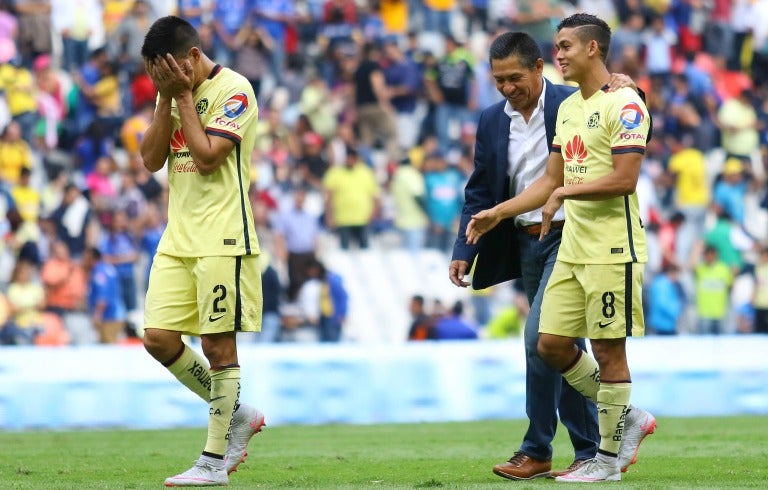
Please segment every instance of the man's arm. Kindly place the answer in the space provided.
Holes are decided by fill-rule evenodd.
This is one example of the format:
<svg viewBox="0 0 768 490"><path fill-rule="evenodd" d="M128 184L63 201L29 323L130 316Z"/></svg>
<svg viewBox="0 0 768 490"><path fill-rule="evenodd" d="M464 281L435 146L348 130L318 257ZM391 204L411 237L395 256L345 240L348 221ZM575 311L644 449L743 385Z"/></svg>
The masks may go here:
<svg viewBox="0 0 768 490"><path fill-rule="evenodd" d="M156 172L163 167L168 157L172 127L171 116L171 98L161 96L158 100L153 119L144 135L140 144L140 152L145 168L151 172Z"/></svg>
<svg viewBox="0 0 768 490"><path fill-rule="evenodd" d="M643 158L643 154L636 152L613 154L612 160L614 171L591 182L565 187L558 189L564 199L571 199L589 201L596 201L605 200L634 193L638 179Z"/></svg>
<svg viewBox="0 0 768 490"><path fill-rule="evenodd" d="M587 183L558 188L551 195L542 209L542 223L540 238L546 236L549 232L551 222L556 212L563 204L565 199L571 199L589 201L601 201L634 193L639 175L643 154L635 152L613 154L612 159L614 171L593 181Z"/></svg>
<svg viewBox="0 0 768 490"><path fill-rule="evenodd" d="M196 110L192 92L188 91L176 98L178 108L182 126L191 155L200 175L205 176L211 175L223 165L234 148L235 144L231 139L207 134L202 125Z"/></svg>
<svg viewBox="0 0 768 490"><path fill-rule="evenodd" d="M493 207L480 212L474 215L468 225L466 235L468 244L477 244L481 236L495 227L500 221L517 216L523 213L537 209L546 203L555 190L563 186L564 161L560 152L552 152L548 159L546 169L544 174L520 194Z"/></svg>
<svg viewBox="0 0 768 490"><path fill-rule="evenodd" d="M475 167L465 187L465 198L461 213L457 239L454 244L452 260L449 266L449 278L452 283L460 287L468 287L470 283L464 280L477 253L478 247L476 243L470 244L466 237L467 227L473 214L492 206L494 202L493 189L487 162L492 160L493 153L488 151L493 145L492 135L496 132L490 132L486 121L488 112L483 112L478 123L474 162Z"/></svg>
<svg viewBox="0 0 768 490"><path fill-rule="evenodd" d="M385 110L389 112L395 112L391 104L383 72L379 68L370 74L370 83L379 105Z"/></svg>

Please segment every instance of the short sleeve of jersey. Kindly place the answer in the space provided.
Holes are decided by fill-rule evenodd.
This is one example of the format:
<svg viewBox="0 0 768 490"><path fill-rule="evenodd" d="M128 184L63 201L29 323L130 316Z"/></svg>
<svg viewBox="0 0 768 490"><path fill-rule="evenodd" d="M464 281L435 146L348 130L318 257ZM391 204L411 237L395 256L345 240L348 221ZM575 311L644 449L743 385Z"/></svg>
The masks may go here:
<svg viewBox="0 0 768 490"><path fill-rule="evenodd" d="M644 154L650 125L650 119L647 108L637 93L629 88L624 88L614 92L609 92L610 100L608 107L608 126L610 133L612 154L635 153Z"/></svg>
<svg viewBox="0 0 768 490"><path fill-rule="evenodd" d="M562 153L562 127L564 121L568 121L574 118L573 104L571 103L571 99L580 93L577 91L567 97L558 107L555 125L555 134L553 137L551 152Z"/></svg>
<svg viewBox="0 0 768 490"><path fill-rule="evenodd" d="M256 100L250 95L252 92L242 85L244 79L237 77L230 77L226 80L227 84L224 89L224 95L211 110L210 116L205 129L207 134L226 138L231 140L236 144L240 143L244 136L245 128L250 127L249 121L258 117L258 110Z"/></svg>

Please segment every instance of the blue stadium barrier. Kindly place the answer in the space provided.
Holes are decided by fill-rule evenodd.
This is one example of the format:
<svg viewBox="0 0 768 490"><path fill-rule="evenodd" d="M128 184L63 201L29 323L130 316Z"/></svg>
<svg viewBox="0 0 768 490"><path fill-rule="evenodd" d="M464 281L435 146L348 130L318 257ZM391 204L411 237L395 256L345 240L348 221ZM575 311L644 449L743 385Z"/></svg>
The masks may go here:
<svg viewBox="0 0 768 490"><path fill-rule="evenodd" d="M342 423L353 424L525 418L525 386L523 346L519 340L496 342L418 343L402 345L320 345L310 344L244 345L239 349L243 378L241 398L265 411L269 425ZM76 348L0 348L0 430L104 428L108 427L153 428L206 425L208 413L198 396L187 390L140 348L112 346L92 346ZM727 336L630 339L628 348L633 378L633 402L661 416L719 416L768 413L768 336Z"/></svg>

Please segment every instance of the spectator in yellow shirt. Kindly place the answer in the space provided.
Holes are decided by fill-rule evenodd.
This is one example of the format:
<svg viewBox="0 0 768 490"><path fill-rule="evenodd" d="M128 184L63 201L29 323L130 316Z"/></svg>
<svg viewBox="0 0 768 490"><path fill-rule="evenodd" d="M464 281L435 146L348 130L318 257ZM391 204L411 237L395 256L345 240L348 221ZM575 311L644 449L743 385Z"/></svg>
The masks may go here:
<svg viewBox="0 0 768 490"><path fill-rule="evenodd" d="M326 191L326 221L329 228L336 228L338 232L342 249L349 249L351 239L355 239L361 248L368 248L368 226L377 212L380 189L379 185L372 170L360 160L357 151L351 147L347 147L345 164L341 166L334 166L327 171L323 179L323 185Z"/></svg>
<svg viewBox="0 0 768 490"><path fill-rule="evenodd" d="M41 202L40 194L30 183L31 172L29 168L23 166L20 171L20 177L18 183L11 190L11 194L18 210L22 218L25 222L37 223L39 215Z"/></svg>
<svg viewBox="0 0 768 490"><path fill-rule="evenodd" d="M23 139L28 142L32 141L34 129L38 119L35 79L29 69L11 64L2 64L0 68L0 91L4 91L9 111L13 120L19 123Z"/></svg>
<svg viewBox="0 0 768 490"><path fill-rule="evenodd" d="M15 121L11 121L6 127L0 138L0 178L12 185L17 183L20 177L21 169L26 168L31 169L33 164L33 158L30 146L22 137L20 124Z"/></svg>

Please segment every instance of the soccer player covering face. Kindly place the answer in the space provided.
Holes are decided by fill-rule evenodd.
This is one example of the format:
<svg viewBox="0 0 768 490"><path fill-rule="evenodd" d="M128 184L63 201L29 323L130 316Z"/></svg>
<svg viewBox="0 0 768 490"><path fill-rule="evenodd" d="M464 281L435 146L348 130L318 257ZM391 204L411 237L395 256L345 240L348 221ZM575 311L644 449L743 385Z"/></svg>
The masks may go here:
<svg viewBox="0 0 768 490"><path fill-rule="evenodd" d="M202 454L192 468L165 481L166 486L228 485L228 476L245 458L248 441L264 425L264 416L257 410L239 402L240 374L236 345L236 332L260 330L262 299L258 260L259 248L247 195L251 154L257 117L257 104L251 86L244 77L213 62L201 51L198 33L187 21L171 15L155 21L146 35L142 51L147 71L159 91L154 118L141 143L140 150L146 169L157 172L168 162L169 201L168 222L152 264L146 300L144 344L148 352L209 406L208 436ZM182 335L200 336L204 357L183 343Z"/></svg>
<svg viewBox="0 0 768 490"><path fill-rule="evenodd" d="M560 371L568 382L585 396L597 402L600 442L597 456L576 470L555 480L562 482L595 482L621 479L621 474L634 462L641 440L654 431L656 423L652 414L630 405L631 380L625 351L626 336L643 336L644 326L641 298L642 277L647 256L645 235L640 218L635 189L650 128L650 120L646 106L634 90L626 88L611 92L605 90L610 77L605 62L610 40L610 29L603 20L589 14L575 14L559 23L556 38L556 57L566 80L578 83L580 89L560 104L556 123L556 134L545 174L522 193L492 209L475 214L467 228L467 241L473 243L500 221L543 205L541 239L548 234L553 216L564 204L565 220L557 261L544 293L538 350L547 363ZM594 358L576 346L578 337L589 337Z"/></svg>

